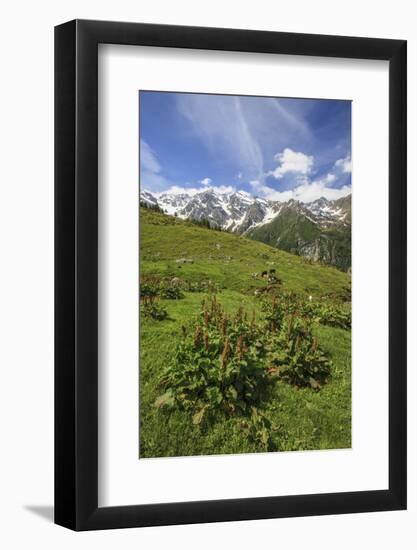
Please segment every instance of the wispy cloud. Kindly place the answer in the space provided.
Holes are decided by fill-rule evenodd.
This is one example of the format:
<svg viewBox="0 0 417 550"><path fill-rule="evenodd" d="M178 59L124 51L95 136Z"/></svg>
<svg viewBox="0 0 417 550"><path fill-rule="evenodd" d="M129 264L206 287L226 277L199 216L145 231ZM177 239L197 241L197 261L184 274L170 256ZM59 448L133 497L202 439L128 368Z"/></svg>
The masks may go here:
<svg viewBox="0 0 417 550"><path fill-rule="evenodd" d="M263 163L263 155L260 146L252 134L242 108L240 98L234 96L234 103L236 115L237 127L237 144L240 149L241 158L245 159L248 163L250 168L252 168L259 176L264 172Z"/></svg>
<svg viewBox="0 0 417 550"><path fill-rule="evenodd" d="M318 194L329 198L350 192L352 164L350 154L350 107L348 103L319 100L200 94L150 92L143 95L141 103L141 145L141 184L152 192L158 193L166 191L181 193L188 190L193 194L210 188L227 192L237 189L275 200L294 198L301 200L314 200Z"/></svg>
<svg viewBox="0 0 417 550"><path fill-rule="evenodd" d="M311 131L308 124L301 118L292 113L289 109L284 106L282 101L277 98L271 98L271 105L284 120L292 126L301 132L306 136L311 136Z"/></svg>
<svg viewBox="0 0 417 550"><path fill-rule="evenodd" d="M156 174L160 172L161 168L155 154L145 140L141 139L140 144L140 150L141 166L144 171L150 172Z"/></svg>
<svg viewBox="0 0 417 550"><path fill-rule="evenodd" d="M242 173L256 177L263 172L263 158L261 149L250 128L241 104L240 98L235 96L211 96L196 94L177 94L176 101L178 112L187 119L196 135L203 143L206 148L210 150L214 157L222 156L230 159L239 167Z"/></svg>
<svg viewBox="0 0 417 550"><path fill-rule="evenodd" d="M161 172L162 170L161 166L154 152L145 140L141 139L140 142L140 181L142 187L153 191L159 191L165 188L171 184Z"/></svg>

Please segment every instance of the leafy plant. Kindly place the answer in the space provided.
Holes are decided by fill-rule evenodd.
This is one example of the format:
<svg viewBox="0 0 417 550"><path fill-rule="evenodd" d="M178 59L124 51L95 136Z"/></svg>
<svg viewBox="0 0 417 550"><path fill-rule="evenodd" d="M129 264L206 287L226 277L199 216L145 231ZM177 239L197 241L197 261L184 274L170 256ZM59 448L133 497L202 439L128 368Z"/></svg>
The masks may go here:
<svg viewBox="0 0 417 550"><path fill-rule="evenodd" d="M274 429L271 422L265 414L255 407L252 407L250 416L248 420L243 420L240 425L241 430L244 432L249 439L257 443L266 451L273 451L277 449L272 437L272 432Z"/></svg>
<svg viewBox="0 0 417 550"><path fill-rule="evenodd" d="M266 327L272 335L268 343L269 357L269 367L268 372L282 380L298 387L303 387L307 386L317 390L321 389L321 385L327 382L330 375L331 361L319 347L317 338L313 334L312 328L313 320L313 310L309 303L304 303L295 299L293 295L286 295L280 300L274 299L270 302L264 303Z"/></svg>
<svg viewBox="0 0 417 550"><path fill-rule="evenodd" d="M153 303L157 297L165 299L174 300L182 299L184 295L181 289L182 282L180 280L176 281L172 280L162 280L157 277L142 277L140 284L140 298L143 303Z"/></svg>
<svg viewBox="0 0 417 550"><path fill-rule="evenodd" d="M323 304L317 308L316 313L318 321L322 324L333 327L337 327L349 330L351 327L351 312L335 306L330 304Z"/></svg>
<svg viewBox="0 0 417 550"><path fill-rule="evenodd" d="M301 319L305 319L329 326L342 328L349 331L351 327L351 312L342 305L334 302L326 301L315 302L311 299L306 299L294 293L285 293L275 294L272 299L263 297L263 302L262 307L271 326L279 324L285 315L295 315Z"/></svg>
<svg viewBox="0 0 417 550"><path fill-rule="evenodd" d="M140 299L143 304L152 304L155 300L157 298L159 289L160 279L155 277L148 277L146 278L142 278L140 282Z"/></svg>
<svg viewBox="0 0 417 550"><path fill-rule="evenodd" d="M232 316L228 315L213 296L209 302L203 300L200 315L191 332L183 326L183 337L177 348L172 361L163 372L160 382L161 387L171 392L175 404L181 408L191 411L194 424L200 424L204 418L213 417L220 412L228 416L250 414L251 407L261 401L269 382L262 358L264 354L263 347L260 343L261 332L253 315L249 321L246 312L241 308Z"/></svg>
<svg viewBox="0 0 417 550"><path fill-rule="evenodd" d="M185 296L179 287L180 286L170 285L162 285L159 291L159 295L164 299L175 300L181 299Z"/></svg>
<svg viewBox="0 0 417 550"><path fill-rule="evenodd" d="M317 390L329 380L332 362L319 347L317 339L313 335L309 323L293 317L286 320L280 331L272 341L271 348L269 373L288 383L298 387L310 387Z"/></svg>
<svg viewBox="0 0 417 550"><path fill-rule="evenodd" d="M220 292L220 284L214 283L210 280L202 280L204 281L189 282L186 288L189 292L197 292L212 293L214 294Z"/></svg>
<svg viewBox="0 0 417 550"><path fill-rule="evenodd" d="M160 321L165 320L168 316L167 311L160 305L154 302L145 302L142 310L145 317L150 318L154 320Z"/></svg>
<svg viewBox="0 0 417 550"><path fill-rule="evenodd" d="M237 235L205 230L185 221L147 209L141 209L141 280L153 278L168 282L179 277L183 283L179 285L187 300L154 300L167 308L172 319L159 322L143 317L141 327L140 457L203 455L265 451L261 438L269 435L268 450L287 451L313 449L347 448L351 446L351 336L349 331L327 326L318 321L317 304L328 303L349 310L350 295L343 288L350 289L351 281L349 276L332 268L303 264L302 258L287 254L258 242ZM266 312L261 309L263 300L281 299L284 292L292 291L308 312L318 344L332 360L331 382L319 392L307 387L299 389L267 371L268 384L260 402L254 405L262 419L255 420L249 407L244 414L231 414L220 408L204 411L200 424L193 424L192 419L201 409L187 409L177 404L169 388L160 386L162 373L172 361L176 346L184 340L181 327L185 326L189 338L194 334L196 320L200 318L200 304L203 294L210 292L199 281L210 281L221 288L221 293L216 296L232 319L240 303L244 305L250 324L253 306L257 309L255 324L259 325L260 345L263 349L262 362L266 371L272 366L266 358L277 348L270 348L276 335L266 328ZM260 277L261 271L273 267L283 282L281 286L268 284L268 279ZM176 258L194 257L194 264L185 264L179 269ZM265 297L254 298L255 291L265 286L269 287ZM259 273L257 280L250 277L253 272ZM221 243L221 250L216 253L216 243ZM233 256L233 261L224 261L227 256ZM196 292L191 289L195 280ZM265 417L265 430L261 427ZM159 395L161 400L154 406Z"/></svg>

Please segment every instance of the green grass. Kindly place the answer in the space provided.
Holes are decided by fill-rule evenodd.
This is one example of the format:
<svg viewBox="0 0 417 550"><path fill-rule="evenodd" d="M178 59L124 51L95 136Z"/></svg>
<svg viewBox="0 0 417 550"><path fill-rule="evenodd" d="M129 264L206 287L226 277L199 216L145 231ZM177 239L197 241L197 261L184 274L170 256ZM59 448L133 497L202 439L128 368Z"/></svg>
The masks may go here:
<svg viewBox="0 0 417 550"><path fill-rule="evenodd" d="M205 229L188 222L141 208L141 233L140 237L141 259L141 275L175 276L194 281L210 279L219 283L226 288L247 294L251 288L261 287L264 282L251 279L251 274L271 268L275 268L286 289L306 294L312 294L318 297L331 291L338 291L350 285L350 278L345 274L332 267L311 264L302 258L249 239L233 234ZM191 259L193 263L177 264L176 260L183 258Z"/></svg>
<svg viewBox="0 0 417 550"><path fill-rule="evenodd" d="M184 281L211 281L221 286L218 299L226 310L233 312L241 305L249 311L256 310L257 316L261 315L259 298L255 297L255 291L266 286L265 281L251 275L273 268L281 282L281 289L312 297L317 301L331 293L341 293L351 286L349 275L330 267L310 264L299 257L237 235L210 230L141 207L140 240L141 276L177 277ZM255 452L260 450L256 442L251 441L238 427L234 418L228 418L209 427L193 425L189 413L179 409L167 410L155 407L155 400L162 393L158 383L162 370L170 362L176 343L181 337L181 326L188 326L196 316L204 294L186 292L182 300L158 300L168 313L168 319L156 322L141 315L140 332L140 457L178 456ZM330 356L333 363L331 380L318 393L309 388L299 389L279 381L273 385L272 394L265 405L265 413L271 421L277 450L327 449L351 447L351 332L341 329L317 326L315 330L321 346ZM193 263L177 263L176 259L190 259Z"/></svg>
<svg viewBox="0 0 417 550"><path fill-rule="evenodd" d="M293 253L299 253L301 241L306 245L316 243L319 249L319 257L324 258L331 256L332 260L331 264L346 272L351 265L351 237L350 226L346 226L339 224L326 229L318 227L316 223L299 214L290 208L286 208L281 212L280 216L268 223L260 226L250 231L250 237L256 240Z"/></svg>

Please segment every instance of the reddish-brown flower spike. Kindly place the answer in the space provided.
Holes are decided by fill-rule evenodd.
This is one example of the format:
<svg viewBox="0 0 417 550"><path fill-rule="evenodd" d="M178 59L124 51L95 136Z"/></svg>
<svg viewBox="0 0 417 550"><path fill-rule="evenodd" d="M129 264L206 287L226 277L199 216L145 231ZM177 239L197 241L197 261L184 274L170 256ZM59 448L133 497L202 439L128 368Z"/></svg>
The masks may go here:
<svg viewBox="0 0 417 550"><path fill-rule="evenodd" d="M226 367L229 355L230 347L229 340L230 339L226 338L222 354L221 359L221 366L223 370Z"/></svg>
<svg viewBox="0 0 417 550"><path fill-rule="evenodd" d="M222 336L225 336L227 331L227 316L225 315L223 315L221 323L221 332Z"/></svg>
<svg viewBox="0 0 417 550"><path fill-rule="evenodd" d="M201 329L200 325L197 324L195 329L194 338L194 346L197 347L200 345L201 339Z"/></svg>
<svg viewBox="0 0 417 550"><path fill-rule="evenodd" d="M243 335L240 335L237 342L236 351L236 355L239 361L242 359L243 351L244 347L243 340Z"/></svg>
<svg viewBox="0 0 417 550"><path fill-rule="evenodd" d="M221 358L221 368L224 369L226 368L227 362L229 355L229 348L230 350L229 340L227 337L226 340L224 344L223 352Z"/></svg>

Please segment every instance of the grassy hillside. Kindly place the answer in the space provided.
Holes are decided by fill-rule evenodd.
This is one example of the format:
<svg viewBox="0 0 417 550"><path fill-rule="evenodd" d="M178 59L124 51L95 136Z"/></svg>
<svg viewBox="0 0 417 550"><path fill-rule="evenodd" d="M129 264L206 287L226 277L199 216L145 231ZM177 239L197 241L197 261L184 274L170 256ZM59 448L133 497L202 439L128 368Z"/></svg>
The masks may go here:
<svg viewBox="0 0 417 550"><path fill-rule="evenodd" d="M316 224L290 207L284 207L280 215L269 223L259 226L250 232L250 236L255 239L275 247L290 251L296 251L300 240L306 242L312 242L320 237L321 232Z"/></svg>
<svg viewBox="0 0 417 550"><path fill-rule="evenodd" d="M195 415L185 408L156 406L158 397L165 392L161 385L161 375L173 361L178 343L199 314L202 301L214 292L226 315L231 314L240 308L261 322L265 315L260 297L272 289L276 293L297 293L298 298L312 304L335 303L343 309L349 310L350 277L334 268L310 263L302 258L237 235L211 230L141 207L140 232L140 268L142 281L174 282L182 287L180 299L166 299L160 295L154 303L168 314L162 320L144 316L142 307L140 327L140 457L146 457L253 452L266 450L256 437L249 437L242 421L235 414L210 423L195 421ZM330 380L316 392L310 387L299 387L280 381L268 385L268 394L259 406L263 424L268 426L271 443L267 450L287 450L345 448L351 445L351 331L318 323L314 323L314 336L332 363Z"/></svg>
<svg viewBox="0 0 417 550"><path fill-rule="evenodd" d="M141 274L149 274L162 276L183 277L193 281L198 281L210 279L229 289L243 293L245 297L250 289L264 286L263 282L252 279L250 275L275 266L278 275L287 290L320 296L331 291L339 291L350 286L350 278L334 268L312 264L302 258L249 239L230 233L211 230L197 226L193 223L142 208L140 230ZM176 263L182 259L189 259L194 263Z"/></svg>
<svg viewBox="0 0 417 550"><path fill-rule="evenodd" d="M350 227L343 224L332 225L328 228L321 227L307 217L297 212L294 208L286 207L276 218L269 223L257 227L249 232L248 236L256 240L295 254L312 258L317 261L333 265L346 272L351 266L351 240ZM334 203L347 210L351 200L344 198ZM347 218L350 222L350 213Z"/></svg>

